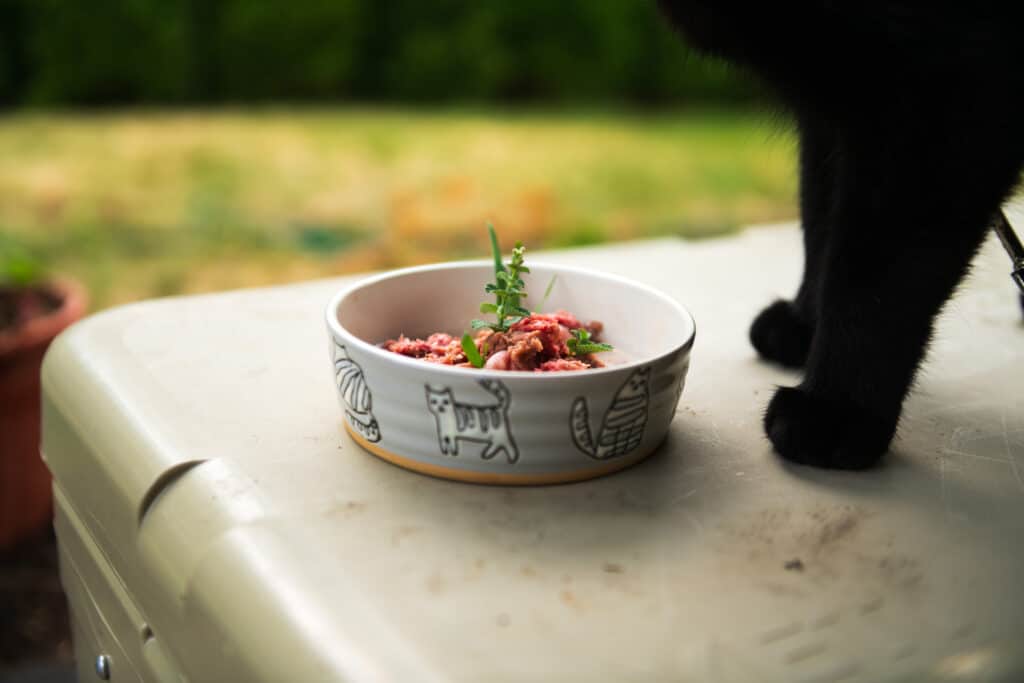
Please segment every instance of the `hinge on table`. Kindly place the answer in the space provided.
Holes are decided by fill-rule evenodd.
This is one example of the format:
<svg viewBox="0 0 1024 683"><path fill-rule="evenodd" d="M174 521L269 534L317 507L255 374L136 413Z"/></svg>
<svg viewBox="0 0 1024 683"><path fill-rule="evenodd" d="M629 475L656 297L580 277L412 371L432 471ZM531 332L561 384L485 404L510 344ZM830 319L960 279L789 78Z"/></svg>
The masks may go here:
<svg viewBox="0 0 1024 683"><path fill-rule="evenodd" d="M1011 276L1023 295L1024 293L1024 247L1009 223L1004 213L1001 209L996 216L993 228L1010 258L1013 265Z"/></svg>

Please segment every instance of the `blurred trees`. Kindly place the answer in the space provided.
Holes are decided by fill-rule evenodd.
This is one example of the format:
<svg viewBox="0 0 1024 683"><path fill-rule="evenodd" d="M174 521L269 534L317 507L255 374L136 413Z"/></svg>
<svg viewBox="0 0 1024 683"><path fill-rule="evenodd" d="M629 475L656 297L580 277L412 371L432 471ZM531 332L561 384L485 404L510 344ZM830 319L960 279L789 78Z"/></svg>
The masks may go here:
<svg viewBox="0 0 1024 683"><path fill-rule="evenodd" d="M660 18L652 0L265 0L0 0L0 104L230 103L269 100L446 102L567 101L667 104L694 101L737 101L751 98L751 88L718 65L694 58Z"/></svg>

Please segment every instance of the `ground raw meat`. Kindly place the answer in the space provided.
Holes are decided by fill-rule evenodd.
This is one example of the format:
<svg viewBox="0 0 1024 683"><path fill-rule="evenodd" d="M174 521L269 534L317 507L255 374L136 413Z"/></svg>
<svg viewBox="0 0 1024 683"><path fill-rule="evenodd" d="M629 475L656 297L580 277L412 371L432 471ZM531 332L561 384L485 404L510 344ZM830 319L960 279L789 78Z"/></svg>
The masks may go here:
<svg viewBox="0 0 1024 683"><path fill-rule="evenodd" d="M590 332L592 340L599 341L603 325L596 321L584 324L568 312L559 311L549 314L535 313L517 322L506 332L496 332L488 329L480 330L475 337L475 343L485 360L485 369L546 372L583 370L603 366L602 362L593 355L571 356L566 343L571 337L571 330L582 328ZM382 347L389 351L431 362L472 368L461 346L461 340L444 333L434 333L426 339L410 339L401 334L398 339L385 341Z"/></svg>
<svg viewBox="0 0 1024 683"><path fill-rule="evenodd" d="M468 365L468 361L462 348L460 340L444 333L436 333L429 336L426 340L420 339L410 339L401 334L397 340L388 340L384 345L384 349L397 353L435 363L450 365Z"/></svg>
<svg viewBox="0 0 1024 683"><path fill-rule="evenodd" d="M568 371L588 369L592 366L578 359L567 359L561 358L547 361L542 364L538 369L540 371Z"/></svg>

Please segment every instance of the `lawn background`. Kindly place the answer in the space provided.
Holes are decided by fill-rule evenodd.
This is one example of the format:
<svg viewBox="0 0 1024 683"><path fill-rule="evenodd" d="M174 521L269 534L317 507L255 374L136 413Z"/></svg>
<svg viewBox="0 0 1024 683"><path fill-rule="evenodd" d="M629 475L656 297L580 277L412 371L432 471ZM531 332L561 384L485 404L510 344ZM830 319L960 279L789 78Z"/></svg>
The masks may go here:
<svg viewBox="0 0 1024 683"><path fill-rule="evenodd" d="M622 108L280 106L225 109L152 109L23 112L0 119L0 226L7 241L13 240L52 270L81 278L90 289L94 309L143 298L273 283L486 254L485 220L493 220L505 241L521 240L534 250L669 235L698 238L724 234L747 224L795 217L794 138L784 123L755 109L701 108L639 111Z"/></svg>

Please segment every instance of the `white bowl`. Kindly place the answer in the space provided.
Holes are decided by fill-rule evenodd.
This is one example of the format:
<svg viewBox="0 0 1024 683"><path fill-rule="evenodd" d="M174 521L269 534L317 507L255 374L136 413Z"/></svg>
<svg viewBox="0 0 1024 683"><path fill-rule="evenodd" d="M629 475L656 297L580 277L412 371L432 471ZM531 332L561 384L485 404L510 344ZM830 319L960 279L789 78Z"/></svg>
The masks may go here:
<svg viewBox="0 0 1024 683"><path fill-rule="evenodd" d="M664 439L682 391L695 335L694 319L681 305L650 287L615 276L570 267L529 263L532 273L525 275L528 308L537 305L552 275L558 277L543 311L567 310L584 322L598 320L605 324L602 339L616 348L599 356L607 367L567 372L498 371L438 365L383 350L378 344L402 334L421 338L438 331L461 336L485 299L484 284L493 280L493 263L478 261L441 264L398 270L364 280L333 296L326 312L331 358L346 430L367 451L402 467L438 477L490 484L541 484L582 480L622 469L649 456Z"/></svg>

